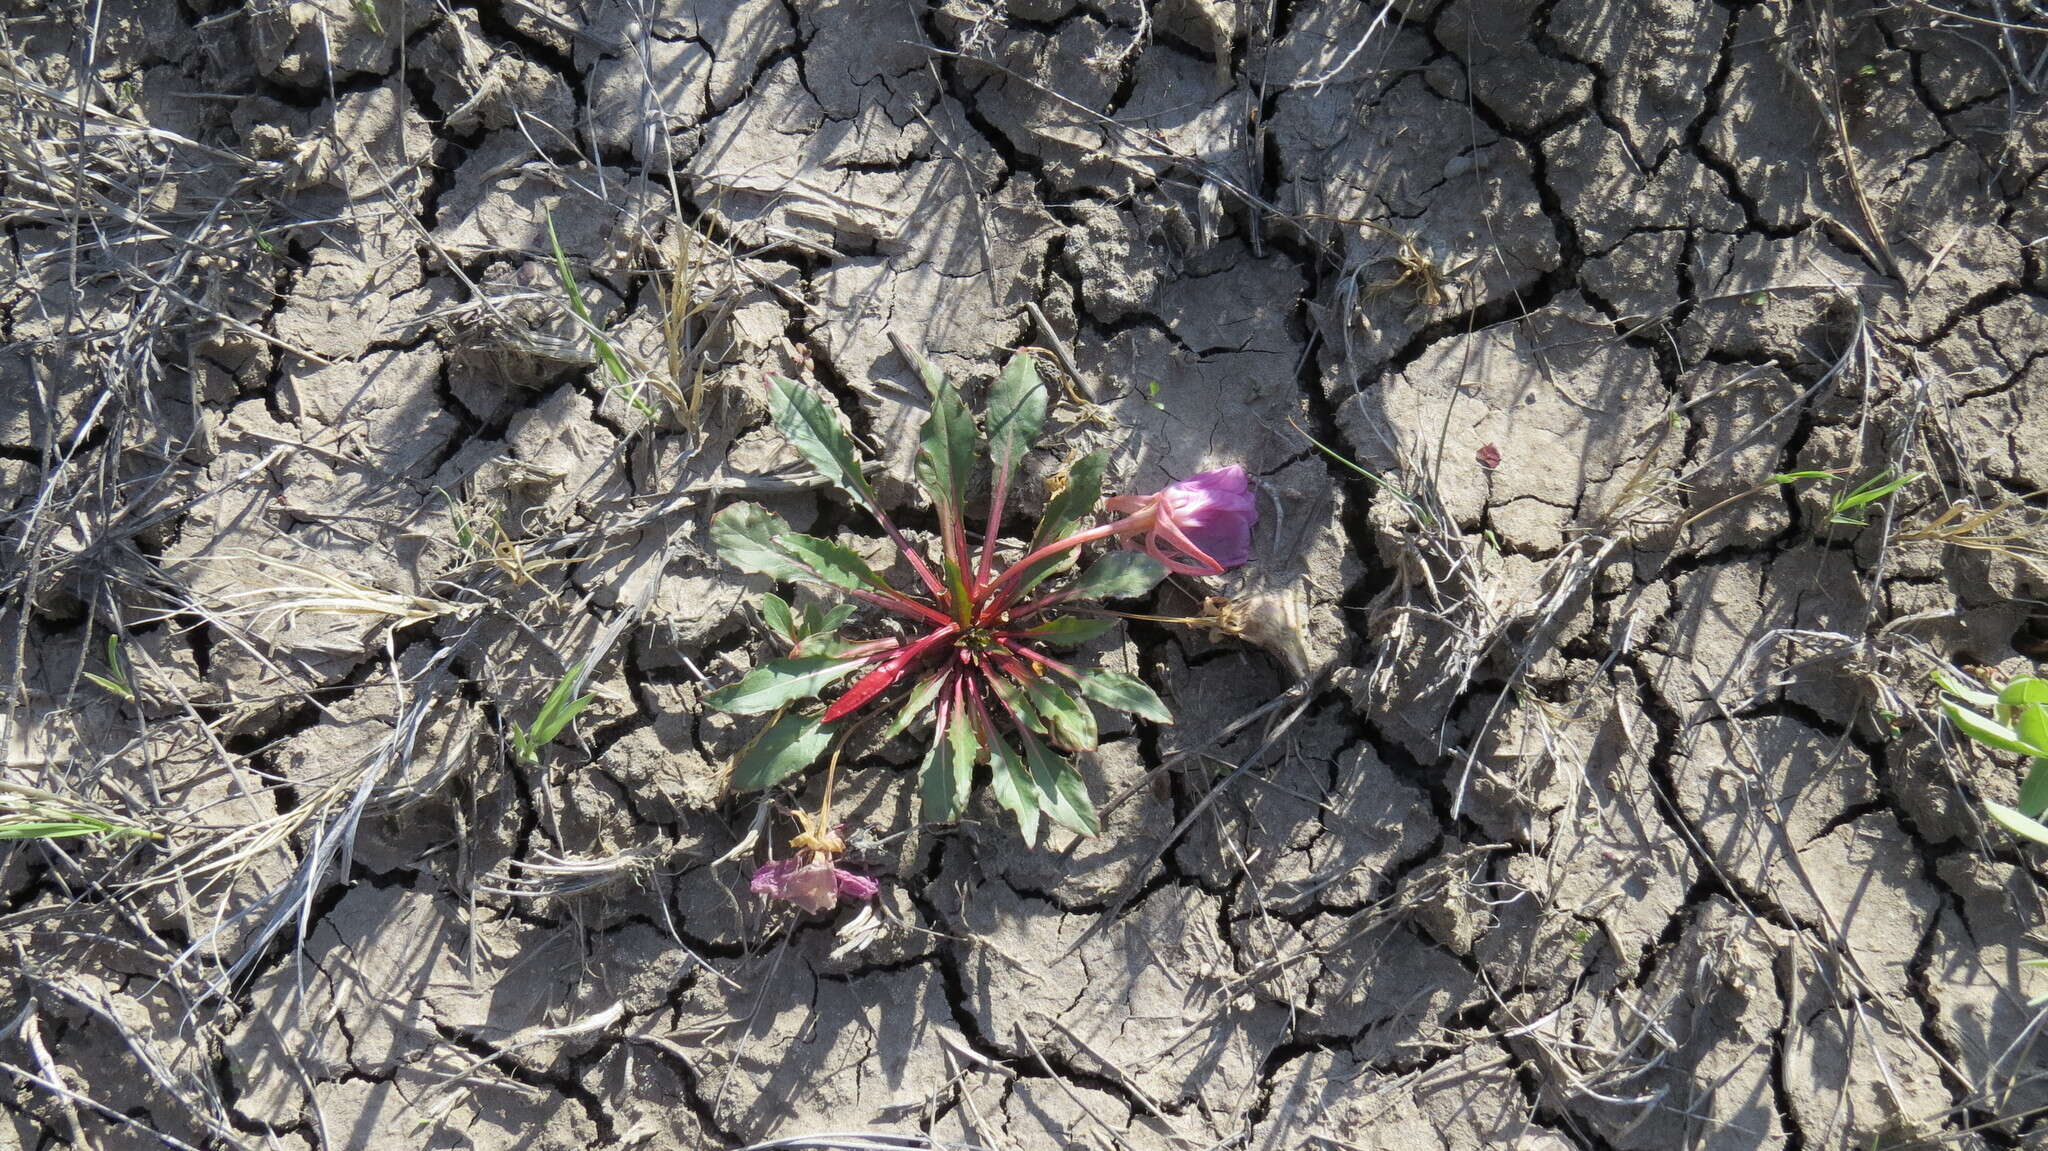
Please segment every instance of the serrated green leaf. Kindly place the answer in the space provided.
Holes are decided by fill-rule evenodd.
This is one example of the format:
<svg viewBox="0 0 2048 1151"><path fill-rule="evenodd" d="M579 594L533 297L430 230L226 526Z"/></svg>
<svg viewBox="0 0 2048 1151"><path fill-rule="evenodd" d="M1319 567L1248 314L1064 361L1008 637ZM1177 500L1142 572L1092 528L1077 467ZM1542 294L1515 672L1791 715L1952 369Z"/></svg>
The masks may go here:
<svg viewBox="0 0 2048 1151"><path fill-rule="evenodd" d="M1095 716L1089 706L1049 679L1041 678L1025 682L1022 686L1045 725L1053 742L1070 751L1089 750L1097 745L1099 737Z"/></svg>
<svg viewBox="0 0 2048 1151"><path fill-rule="evenodd" d="M792 645L803 637L798 631L789 603L773 593L764 593L759 602L759 606L764 622L774 634Z"/></svg>
<svg viewBox="0 0 2048 1151"><path fill-rule="evenodd" d="M1047 729L1045 722L1022 687L1014 681L1002 676L991 676L988 681L1001 702L1012 712L1022 728L1044 734Z"/></svg>
<svg viewBox="0 0 2048 1151"><path fill-rule="evenodd" d="M804 581L812 578L809 572L775 542L776 537L789 533L789 525L780 517L754 504L738 503L724 508L714 516L710 533L713 546L726 562L745 572L767 575L777 580Z"/></svg>
<svg viewBox="0 0 2048 1151"><path fill-rule="evenodd" d="M2012 729L1989 718L1970 711L1950 702L1943 704L1943 710L1962 732L1977 743L2000 750L2033 756L2048 755L2048 749L2034 747L2025 741Z"/></svg>
<svg viewBox="0 0 2048 1151"><path fill-rule="evenodd" d="M2013 833L2039 844L2048 845L2048 827L2012 808L1993 802L1986 801L1985 808L1992 818Z"/></svg>
<svg viewBox="0 0 2048 1151"><path fill-rule="evenodd" d="M912 689L899 713L883 731L881 738L884 742L902 735L919 716L929 709L947 682L947 676L935 673L917 683Z"/></svg>
<svg viewBox="0 0 2048 1151"><path fill-rule="evenodd" d="M792 532L775 535L771 542L781 547L795 561L809 570L816 580L844 590L888 590L888 586L857 552L836 542Z"/></svg>
<svg viewBox="0 0 2048 1151"><path fill-rule="evenodd" d="M1079 688L1086 698L1117 710L1136 715L1156 723L1170 725L1174 720L1171 712L1152 689L1134 676L1115 671L1094 671L1082 675L1078 681Z"/></svg>
<svg viewBox="0 0 2048 1151"><path fill-rule="evenodd" d="M829 727L816 718L784 710L738 755L733 768L732 783L736 789L745 791L758 790L775 785L796 772L812 765L830 744L837 725Z"/></svg>
<svg viewBox="0 0 2048 1151"><path fill-rule="evenodd" d="M780 431L817 472L866 507L873 507L873 496L861 470L860 460L838 411L807 385L779 376L769 377L771 417Z"/></svg>
<svg viewBox="0 0 2048 1151"><path fill-rule="evenodd" d="M1162 562L1142 552L1125 550L1111 553L1101 558L1060 591L1063 598L1070 600L1089 600L1137 598L1150 593L1165 577L1168 569Z"/></svg>
<svg viewBox="0 0 2048 1151"><path fill-rule="evenodd" d="M1093 836L1100 833L1100 823L1084 783L1071 764L1029 733L1021 733L1025 758L1041 810L1056 822L1077 834Z"/></svg>
<svg viewBox="0 0 2048 1151"><path fill-rule="evenodd" d="M2028 676L2017 678L2010 682L1996 696L1996 703L2008 707L2018 707L2028 705L2048 705L2048 679Z"/></svg>
<svg viewBox="0 0 2048 1151"><path fill-rule="evenodd" d="M714 547L727 562L742 570L794 582L808 582L846 590L885 589L886 585L858 554L843 545L794 532L783 519L753 504L738 503L721 510L713 519L711 537Z"/></svg>
<svg viewBox="0 0 2048 1151"><path fill-rule="evenodd" d="M957 819L964 809L972 778L972 771L976 756L976 744L967 715L957 710L950 716L945 732L934 731L932 744L921 766L920 773L922 816L926 822L943 822Z"/></svg>
<svg viewBox="0 0 2048 1151"><path fill-rule="evenodd" d="M1070 760L1060 759L1056 776L1056 786L1065 809L1072 814L1074 822L1069 826L1081 834L1092 836L1101 834L1100 821L1084 779Z"/></svg>
<svg viewBox="0 0 2048 1151"><path fill-rule="evenodd" d="M1035 846L1038 836L1040 814L1037 792L1028 768L1017 751L994 733L990 733L987 742L991 767L991 791L998 803L1016 816L1026 846Z"/></svg>
<svg viewBox="0 0 2048 1151"><path fill-rule="evenodd" d="M1067 646L1085 643L1113 630L1119 621L1112 617L1067 616L1042 621L1021 632L1022 636L1048 644Z"/></svg>
<svg viewBox="0 0 2048 1151"><path fill-rule="evenodd" d="M864 661L839 659L828 655L812 656L775 660L754 669L738 682L710 693L705 699L706 705L732 714L745 715L761 714L803 699L813 698L823 689L864 665Z"/></svg>
<svg viewBox="0 0 2048 1151"><path fill-rule="evenodd" d="M1048 408L1047 396L1032 357L1018 352L1009 360L990 394L986 414L990 457L997 479L1006 485L1013 481L1024 458L1037 442Z"/></svg>
<svg viewBox="0 0 2048 1151"><path fill-rule="evenodd" d="M941 384L934 392L932 410L921 431L915 472L929 499L948 522L956 522L964 507L977 453L980 445L972 414L953 388Z"/></svg>

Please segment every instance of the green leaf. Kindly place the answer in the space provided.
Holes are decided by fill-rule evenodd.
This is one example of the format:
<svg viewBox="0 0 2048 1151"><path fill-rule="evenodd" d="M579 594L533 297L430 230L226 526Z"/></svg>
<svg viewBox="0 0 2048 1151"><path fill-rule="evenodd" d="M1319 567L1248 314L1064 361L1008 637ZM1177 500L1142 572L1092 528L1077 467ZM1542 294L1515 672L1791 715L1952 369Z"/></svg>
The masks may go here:
<svg viewBox="0 0 2048 1151"><path fill-rule="evenodd" d="M942 822L957 819L963 810L971 784L977 746L971 723L963 712L956 710L950 717L946 731L933 733L933 742L920 769L922 816L926 822Z"/></svg>
<svg viewBox="0 0 2048 1151"><path fill-rule="evenodd" d="M1083 778L1070 760L1059 759L1056 777L1056 787L1065 810L1071 814L1073 821L1069 826L1080 834L1092 836L1101 834L1100 821Z"/></svg>
<svg viewBox="0 0 2048 1151"><path fill-rule="evenodd" d="M998 803L1016 816L1026 846L1036 845L1040 815L1037 791L1028 768L1016 750L998 736L990 732L987 742L991 766L991 790Z"/></svg>
<svg viewBox="0 0 2048 1151"><path fill-rule="evenodd" d="M810 570L816 579L844 590L889 590L885 581L869 567L861 556L850 548L832 541L792 532L774 536L772 543L783 548L790 557Z"/></svg>
<svg viewBox="0 0 2048 1151"><path fill-rule="evenodd" d="M1101 498L1101 480L1107 465L1107 453L1094 452L1074 462L1067 470L1067 481L1064 488L1047 502L1040 524L1032 539L1032 550L1072 534L1082 520L1093 514Z"/></svg>
<svg viewBox="0 0 2048 1151"><path fill-rule="evenodd" d="M1941 690L1971 706L1988 710L1998 704L2000 696L1980 690L1942 669L1938 669L1931 674L1931 678Z"/></svg>
<svg viewBox="0 0 2048 1151"><path fill-rule="evenodd" d="M1985 807L1994 820L2013 833L2039 844L2048 845L2048 827L2010 807L1987 801Z"/></svg>
<svg viewBox="0 0 2048 1151"><path fill-rule="evenodd" d="M949 523L957 521L964 507L976 457L980 445L972 414L954 389L941 383L934 391L932 410L921 431L919 452L915 463L917 476L929 499Z"/></svg>
<svg viewBox="0 0 2048 1151"><path fill-rule="evenodd" d="M1989 718L1970 711L1950 702L1944 702L1943 710L1962 732L1977 743L2001 750L2032 756L2048 755L2048 749L2035 747L2026 742L2012 729Z"/></svg>
<svg viewBox="0 0 2048 1151"><path fill-rule="evenodd" d="M1013 711L1021 727L1025 730L1046 733L1048 729L1046 723L1022 687L1014 681L1002 676L991 676L988 680L989 684L1009 710Z"/></svg>
<svg viewBox="0 0 2048 1151"><path fill-rule="evenodd" d="M1048 404L1046 391L1039 378L1034 359L1021 352L1012 356L990 393L986 412L990 457L998 482L1006 485L1013 481L1025 455L1035 446L1044 422Z"/></svg>
<svg viewBox="0 0 2048 1151"><path fill-rule="evenodd" d="M764 622L774 634L792 645L804 637L799 633L788 602L773 593L764 593L758 605Z"/></svg>
<svg viewBox="0 0 2048 1151"><path fill-rule="evenodd" d="M778 428L813 468L864 506L873 508L873 496L861 470L860 461L840 414L809 386L780 376L769 377L771 416Z"/></svg>
<svg viewBox="0 0 2048 1151"><path fill-rule="evenodd" d="M782 518L753 504L741 503L724 508L713 519L711 537L714 547L727 562L744 571L767 575L779 580L816 583L845 590L886 589L887 585L856 553L840 544L793 532Z"/></svg>
<svg viewBox="0 0 2048 1151"><path fill-rule="evenodd" d="M1048 644L1068 646L1086 643L1114 629L1119 621L1112 617L1095 617L1067 616L1042 621L1018 634Z"/></svg>
<svg viewBox="0 0 2048 1151"><path fill-rule="evenodd" d="M1864 526L1868 516L1861 511L1864 507L1888 496L1920 478L1923 473L1915 472L1894 476L1887 470L1857 486L1849 492L1836 498L1830 514L1830 523L1851 526Z"/></svg>
<svg viewBox="0 0 2048 1151"><path fill-rule="evenodd" d="M1170 725L1174 720L1171 712L1151 688L1133 675L1113 671L1096 671L1080 676L1078 685L1084 697L1111 708L1136 715L1156 723Z"/></svg>
<svg viewBox="0 0 2048 1151"><path fill-rule="evenodd" d="M2018 809L2031 818L2039 818L2044 811L2048 811L2048 758L2036 758L2032 763L2020 789Z"/></svg>
<svg viewBox="0 0 2048 1151"><path fill-rule="evenodd" d="M722 509L713 519L710 536L713 546L726 562L745 572L767 575L777 580L810 581L812 575L776 542L776 538L791 531L785 520L752 503L738 503Z"/></svg>
<svg viewBox="0 0 2048 1151"><path fill-rule="evenodd" d="M650 418L658 414L650 403L640 395L630 373L605 334L594 322L559 241L550 212L544 215L559 281L573 315L589 336L600 360L618 385L627 390L627 397L634 407Z"/></svg>
<svg viewBox="0 0 2048 1151"><path fill-rule="evenodd" d="M732 714L749 715L764 713L796 701L815 697L822 689L864 665L864 661L839 659L822 655L772 661L752 670L738 682L710 693L705 699L706 705Z"/></svg>
<svg viewBox="0 0 2048 1151"><path fill-rule="evenodd" d="M1067 485L1048 502L1039 527L1034 534L1030 547L1032 551L1072 534L1083 520L1092 514L1100 499L1101 478L1108 457L1099 451L1077 461L1069 468ZM1072 567L1078 558L1078 549L1066 550L1037 561L1019 577L1020 592L1029 590L1048 578Z"/></svg>
<svg viewBox="0 0 2048 1151"><path fill-rule="evenodd" d="M734 788L748 791L766 788L813 764L829 745L835 730L816 718L785 711L777 716L739 755L734 764L732 780Z"/></svg>
<svg viewBox="0 0 2048 1151"><path fill-rule="evenodd" d="M1049 679L1040 678L1028 681L1021 685L1044 722L1052 741L1066 750L1075 751L1093 749L1100 739L1095 717L1089 706Z"/></svg>
<svg viewBox="0 0 2048 1151"><path fill-rule="evenodd" d="M1061 591L1062 598L1072 600L1091 600L1136 598L1150 593L1168 573L1164 563L1142 552L1125 550L1111 553L1098 560Z"/></svg>
<svg viewBox="0 0 2048 1151"><path fill-rule="evenodd" d="M2032 754L2039 756L2048 756L2048 705L2028 705L2017 710L2012 727L2022 741L2035 750Z"/></svg>
<svg viewBox="0 0 2048 1151"><path fill-rule="evenodd" d="M883 731L881 739L885 742L903 734L918 717L929 708L947 682L946 675L934 673L916 684L911 691L897 716Z"/></svg>
<svg viewBox="0 0 2048 1151"><path fill-rule="evenodd" d="M0 824L0 840L41 839L65 838L111 831L112 826L96 820L79 819Z"/></svg>
<svg viewBox="0 0 2048 1151"><path fill-rule="evenodd" d="M83 678L121 699L133 702L134 698L132 691L124 684L108 677L91 672L82 672Z"/></svg>
<svg viewBox="0 0 2048 1151"><path fill-rule="evenodd" d="M1041 809L1056 822L1078 834L1092 836L1100 833L1100 823L1083 781L1070 762L1055 753L1043 743L1028 733L1023 733L1025 760L1031 775Z"/></svg>
<svg viewBox="0 0 2048 1151"><path fill-rule="evenodd" d="M512 730L516 758L530 764L536 762L540 750L553 742L596 697L588 694L578 696L574 694L584 670L584 663L580 661L568 668L544 700L534 719L526 728Z"/></svg>
<svg viewBox="0 0 2048 1151"><path fill-rule="evenodd" d="M2029 705L2048 705L2048 679L2029 676L2013 679L1996 697L1996 704L2011 707L2019 707Z"/></svg>

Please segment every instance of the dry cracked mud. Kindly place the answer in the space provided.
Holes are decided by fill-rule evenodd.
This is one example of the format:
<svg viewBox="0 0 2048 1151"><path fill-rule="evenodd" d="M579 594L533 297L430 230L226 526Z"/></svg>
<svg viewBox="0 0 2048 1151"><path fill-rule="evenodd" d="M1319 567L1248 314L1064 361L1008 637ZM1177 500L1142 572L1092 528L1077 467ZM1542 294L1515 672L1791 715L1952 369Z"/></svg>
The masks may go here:
<svg viewBox="0 0 2048 1151"><path fill-rule="evenodd" d="M1 782L65 792L161 835L0 845L0 1148L649 1148L917 1146L1042 1149L1522 1148L1534 1151L2043 1145L2048 1063L2039 1046L2048 870L1981 813L2018 790L2016 765L1969 749L1937 718L1931 669L2030 675L2048 655L2048 11L2030 0L1385 0L69 0L0 2L0 540ZM794 918L746 892L750 864L787 821L722 778L751 727L699 705L768 650L748 578L708 554L709 514L742 495L827 534L860 524L765 426L761 375L792 373L829 391L876 454L882 497L924 526L909 489L920 353L973 387L1022 344L1067 361L1036 497L1064 458L1106 447L1119 491L1234 462L1256 476L1262 515L1250 566L1161 591L1157 615L1228 595L1243 613L1229 632L1130 620L1092 652L1154 685L1180 722L1109 727L1087 771L1106 834L1030 848L986 800L956 827L919 826L909 746L859 764L838 803L882 892L872 915ZM579 659L596 702L535 767L515 762L505 735ZM1857 524L1836 515L1835 495L1886 472L1918 474ZM591 329L652 386L640 400L613 379ZM590 320L564 307L551 226Z"/></svg>

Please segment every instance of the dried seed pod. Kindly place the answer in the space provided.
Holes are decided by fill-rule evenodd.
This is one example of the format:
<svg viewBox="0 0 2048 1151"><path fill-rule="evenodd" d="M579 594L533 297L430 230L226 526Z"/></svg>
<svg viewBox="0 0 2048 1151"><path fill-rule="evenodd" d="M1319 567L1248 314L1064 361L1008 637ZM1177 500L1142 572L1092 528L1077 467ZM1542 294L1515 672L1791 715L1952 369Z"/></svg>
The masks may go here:
<svg viewBox="0 0 2048 1151"><path fill-rule="evenodd" d="M1298 678L1307 679L1318 669L1312 667L1307 634L1309 614L1307 596L1302 588L1254 590L1234 598L1208 597L1203 601L1201 617L1214 622L1209 625L1211 639L1233 638L1260 647L1279 657Z"/></svg>

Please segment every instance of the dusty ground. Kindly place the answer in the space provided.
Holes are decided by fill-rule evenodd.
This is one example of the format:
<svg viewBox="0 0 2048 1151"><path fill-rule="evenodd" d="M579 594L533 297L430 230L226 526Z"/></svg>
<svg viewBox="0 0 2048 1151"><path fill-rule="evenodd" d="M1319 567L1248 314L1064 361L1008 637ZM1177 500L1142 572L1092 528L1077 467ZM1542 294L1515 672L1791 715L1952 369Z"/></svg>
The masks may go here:
<svg viewBox="0 0 2048 1151"><path fill-rule="evenodd" d="M1944 662L2010 676L2048 655L2041 490L2048 487L2048 17L2028 0L1805 4L1691 0L1169 0L1144 13L1128 0L505 0L149 0L51 4L1 6L0 628L7 780L57 790L161 832L163 840L0 847L2 1147L706 1148L846 1130L1014 1149L2038 1147L2048 1087L2038 1040L2043 873L1976 805L2016 791L2016 765L1962 749L1932 718L1927 673ZM769 650L742 579L706 556L708 515L739 492L824 532L860 526L761 425L760 371L804 373L832 391L888 462L883 490L902 502L919 390L891 335L978 381L1015 345L1062 346L1080 368L1047 461L1110 445L1123 491L1232 461L1260 476L1263 517L1252 566L1161 593L1165 614L1229 593L1250 612L1242 641L1138 622L1101 649L1157 686L1182 722L1118 732L1089 769L1109 834L1029 853L991 805L958 827L917 829L907 746L859 766L847 798L884 891L881 920L793 920L744 892L757 847L789 826L719 780L747 729L697 703ZM579 658L599 701L533 771L514 766L502 737ZM636 408L561 304L543 213L632 371L665 387ZM1829 494L1889 469L1926 472L1857 526L1830 522ZM115 632L136 700L97 687ZM1378 487L1311 447L1311 434L1389 481ZM1841 469L1841 482L1765 483L1792 469Z"/></svg>

